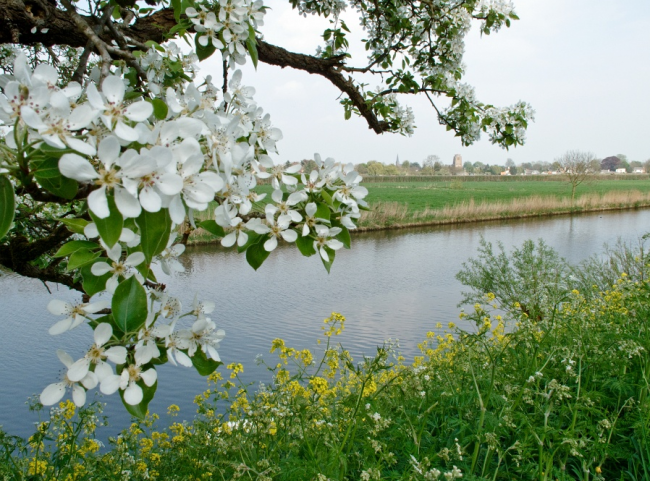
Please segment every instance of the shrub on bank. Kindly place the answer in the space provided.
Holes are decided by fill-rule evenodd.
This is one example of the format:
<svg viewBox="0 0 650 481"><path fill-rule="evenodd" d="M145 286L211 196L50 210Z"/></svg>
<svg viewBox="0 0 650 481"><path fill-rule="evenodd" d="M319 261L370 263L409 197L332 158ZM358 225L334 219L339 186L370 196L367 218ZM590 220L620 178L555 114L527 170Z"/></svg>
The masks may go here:
<svg viewBox="0 0 650 481"><path fill-rule="evenodd" d="M154 416L133 425L103 449L93 435L101 421L97 405L77 411L71 402L62 403L27 441L1 434L0 473L7 479L199 479L394 480L513 479L559 480L650 479L650 293L644 259L635 259L638 269L632 273L618 272L619 277L604 290L589 286L571 290L551 309L539 309L533 318L514 301L512 306L499 305L498 296L490 292L468 312L460 315L477 327L467 332L450 325L446 335L429 333L420 346L421 355L407 365L389 342L377 350L376 356L357 361L333 339L343 331L345 319L337 313L324 321L324 351L317 361L309 350L296 351L277 338L270 347L279 360L268 367L274 372L274 383L254 390L240 382L241 365L231 364L226 373L213 373L208 390L196 397L197 415L193 422L177 422L167 429L157 429Z"/></svg>

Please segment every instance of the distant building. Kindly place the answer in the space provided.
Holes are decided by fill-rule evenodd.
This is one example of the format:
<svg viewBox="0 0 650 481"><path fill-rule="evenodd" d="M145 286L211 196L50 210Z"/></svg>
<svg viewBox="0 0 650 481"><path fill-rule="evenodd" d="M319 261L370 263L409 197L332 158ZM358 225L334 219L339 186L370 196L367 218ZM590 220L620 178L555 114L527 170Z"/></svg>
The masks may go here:
<svg viewBox="0 0 650 481"><path fill-rule="evenodd" d="M395 163L395 166L399 168L400 166L401 168L401 163L399 159L399 155L397 155Z"/></svg>
<svg viewBox="0 0 650 481"><path fill-rule="evenodd" d="M499 175L504 176L509 176L511 175L509 170L506 170L499 173L501 174Z"/></svg>
<svg viewBox="0 0 650 481"><path fill-rule="evenodd" d="M616 174L623 174L627 173L626 168L616 168L616 171L615 169Z"/></svg>
<svg viewBox="0 0 650 481"><path fill-rule="evenodd" d="M463 168L463 164L462 157L460 154L456 154L455 156L454 154L453 162L452 166L456 169L462 170Z"/></svg>

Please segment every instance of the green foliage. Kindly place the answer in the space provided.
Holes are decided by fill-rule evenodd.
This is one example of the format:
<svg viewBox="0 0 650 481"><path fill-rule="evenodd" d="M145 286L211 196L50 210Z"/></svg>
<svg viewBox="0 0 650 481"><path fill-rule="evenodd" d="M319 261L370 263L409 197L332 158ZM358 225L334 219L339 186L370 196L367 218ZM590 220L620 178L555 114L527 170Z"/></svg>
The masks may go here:
<svg viewBox="0 0 650 481"><path fill-rule="evenodd" d="M135 332L141 328L144 324L148 314L146 293L143 286L133 276L119 284L116 289L112 301L112 314L116 324L122 333L130 333Z"/></svg>
<svg viewBox="0 0 650 481"><path fill-rule="evenodd" d="M101 238L109 248L113 247L119 239L121 235L124 221L122 216L115 203L114 197L109 195L107 197L110 215L105 218L100 218L91 211L89 213L96 226Z"/></svg>
<svg viewBox="0 0 650 481"><path fill-rule="evenodd" d="M0 176L0 240L4 237L9 230L13 221L15 212L15 202L13 186L7 177L3 176Z"/></svg>
<svg viewBox="0 0 650 481"><path fill-rule="evenodd" d="M481 237L478 258L463 263L463 268L455 277L464 285L472 289L464 293L459 305L480 303L484 301L484 294L489 294L496 300L500 308L512 314L520 311L535 319L540 319L555 311L571 289L568 283L570 272L568 264L540 239L536 244L530 240L526 241L521 248L516 248L510 253L506 252L502 243L498 242L498 253L494 250L492 244Z"/></svg>
<svg viewBox="0 0 650 481"><path fill-rule="evenodd" d="M151 263L152 259L166 248L170 237L172 222L167 209L162 209L157 212L149 212L143 209L140 215L136 220L136 224L138 225L141 238L140 246L145 257L147 264Z"/></svg>

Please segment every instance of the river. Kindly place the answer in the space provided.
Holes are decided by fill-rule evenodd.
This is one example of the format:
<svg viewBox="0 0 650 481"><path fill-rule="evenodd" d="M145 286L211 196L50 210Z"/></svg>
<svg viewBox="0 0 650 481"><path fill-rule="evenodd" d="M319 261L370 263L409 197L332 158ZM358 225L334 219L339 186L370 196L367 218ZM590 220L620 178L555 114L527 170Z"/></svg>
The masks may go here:
<svg viewBox="0 0 650 481"><path fill-rule="evenodd" d="M187 272L168 277L160 274L158 279L168 285L171 293L179 294L185 306L191 306L195 293L218 304L211 317L227 333L219 351L224 363L240 362L245 366L244 379L249 382L269 381L269 373L254 360L259 353L270 363L275 359L269 352L270 342L277 337L283 338L288 345L299 349L316 347L316 340L321 334L322 321L334 310L347 316L346 329L339 341L356 356L371 355L385 339L399 339L401 352L409 359L417 353L417 343L439 323L457 322L462 288L455 276L467 259L476 255L481 236L492 242L501 241L506 247L519 246L527 239L542 239L573 264L601 252L604 243L614 244L620 236L626 242L634 242L650 229L650 209L593 214L422 228L357 234L353 236L352 249L339 251L329 276L317 257L303 258L294 246L280 246L257 272L247 265L244 256L214 246L189 248L182 258ZM29 396L40 393L45 386L58 380L63 368L56 356L56 348L64 349L76 359L92 341L92 333L86 325L57 337L48 336L47 329L58 320L45 309L51 298L72 300L80 297L66 288L50 285L51 296L42 282L0 272L0 324L3 333L0 337L0 425L11 435L29 436L39 415L29 411L25 403ZM193 370L167 365L160 368L158 391L150 407L166 421L166 407L173 403L181 407L181 418L192 419L194 397L206 388L206 381ZM110 426L99 433L100 439L115 434L130 422L116 393L112 396L97 396L106 406Z"/></svg>

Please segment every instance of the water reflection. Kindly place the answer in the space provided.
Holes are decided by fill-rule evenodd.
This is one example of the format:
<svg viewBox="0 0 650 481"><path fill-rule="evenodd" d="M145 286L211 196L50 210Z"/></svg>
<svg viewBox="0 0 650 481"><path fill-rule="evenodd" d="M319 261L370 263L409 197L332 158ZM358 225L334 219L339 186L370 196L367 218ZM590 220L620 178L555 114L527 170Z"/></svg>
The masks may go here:
<svg viewBox="0 0 650 481"><path fill-rule="evenodd" d="M326 273L317 257L302 258L293 246L280 246L257 273L247 265L244 256L214 246L190 248L182 259L187 272L168 277L158 272L160 279L169 285L171 292L181 294L183 305L190 306L196 292L200 298L213 300L218 306L212 318L228 332L220 353L225 362L243 362L245 379L252 382L270 379L265 369L255 364L256 354L267 353L272 339L280 337L295 348L313 348L321 332L322 320L335 310L348 318L347 329L340 342L356 356L373 353L376 346L386 339L399 339L402 351L408 359L417 353L417 343L438 323L457 322L462 287L454 278L464 261L475 255L481 236L492 242L501 241L506 248L521 244L524 240L542 238L571 262L578 262L601 250L603 243L614 243L620 235L630 242L645 233L650 223L650 211L631 211L582 216L523 220L355 234L352 251L339 251L330 276ZM84 346L91 341L90 329L84 327L53 339L46 331L57 320L45 310L50 297L41 282L4 274L0 278L2 306L0 317L5 334L0 337L0 378L3 408L0 412L0 424L12 434L28 435L36 418L27 412L23 401L56 380L62 368L55 355L55 348L66 349L73 357L82 355ZM179 404L187 417L191 418L193 397L206 388L205 380L191 370L164 365L159 372L159 391L152 405L153 412L164 413L169 403ZM104 398L112 427L103 435L113 434L129 422L117 396ZM77 298L76 294L55 286L54 297L69 300ZM264 354L270 364L274 357Z"/></svg>

